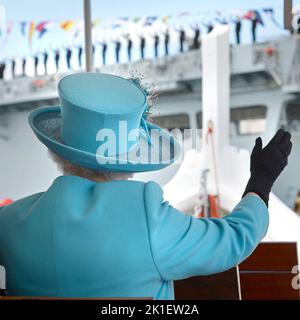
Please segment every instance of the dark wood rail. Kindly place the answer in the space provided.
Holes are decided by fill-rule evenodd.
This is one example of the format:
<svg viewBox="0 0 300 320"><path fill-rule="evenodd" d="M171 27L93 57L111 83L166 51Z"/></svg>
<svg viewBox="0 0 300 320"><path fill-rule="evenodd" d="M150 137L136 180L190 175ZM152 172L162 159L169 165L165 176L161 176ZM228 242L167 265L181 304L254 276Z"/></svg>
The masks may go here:
<svg viewBox="0 0 300 320"><path fill-rule="evenodd" d="M297 251L297 247L296 243L269 243L261 243L252 254L252 255L237 267L216 275L195 277L188 279L175 282L175 299L182 299L217 300L223 299L262 300L286 299L295 300L300 300L300 291L292 287L292 280L300 274L292 273L293 267L298 265Z"/></svg>
<svg viewBox="0 0 300 320"><path fill-rule="evenodd" d="M261 243L250 257L239 266L240 272L240 279L242 299L248 300L257 299L255 300L268 299L285 299L298 300L300 296L298 290L293 289L292 284L293 278L297 277L297 274L292 273L293 267L298 265L297 248L296 243Z"/></svg>

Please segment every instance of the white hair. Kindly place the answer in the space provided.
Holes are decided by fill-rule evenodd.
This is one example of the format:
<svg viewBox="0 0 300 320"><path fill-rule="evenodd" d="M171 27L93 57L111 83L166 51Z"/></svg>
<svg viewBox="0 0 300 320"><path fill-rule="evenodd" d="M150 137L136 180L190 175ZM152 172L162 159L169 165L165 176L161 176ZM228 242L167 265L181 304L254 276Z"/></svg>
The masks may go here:
<svg viewBox="0 0 300 320"><path fill-rule="evenodd" d="M49 150L49 154L52 159L57 165L60 171L61 171L66 175L73 175L82 177L90 180L97 181L103 181L122 180L126 180L132 177L134 175L131 173L119 172L107 171L95 170L82 167L78 165L72 163L66 160L54 153Z"/></svg>

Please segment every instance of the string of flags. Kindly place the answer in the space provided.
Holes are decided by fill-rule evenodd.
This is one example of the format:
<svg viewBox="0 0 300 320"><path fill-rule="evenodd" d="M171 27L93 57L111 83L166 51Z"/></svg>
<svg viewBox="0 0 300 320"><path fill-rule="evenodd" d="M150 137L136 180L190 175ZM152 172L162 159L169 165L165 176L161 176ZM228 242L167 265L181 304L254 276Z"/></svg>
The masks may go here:
<svg viewBox="0 0 300 320"><path fill-rule="evenodd" d="M243 13L230 13L227 17L220 12L216 11L210 15L206 12L200 12L196 14L188 11L181 12L176 15L153 16L143 17L122 17L109 21L104 21L100 19L97 19L92 22L92 27L95 28L100 25L104 26L107 31L107 29L116 30L130 23L137 24L142 27L149 27L158 22L168 25L174 22L179 23L181 19L194 18L194 23L201 19L200 16L203 16L203 19L221 21L220 17L222 16L222 21L229 21L232 16L240 17L240 19L251 20L255 15L255 18L259 24L264 25L264 21L261 12L272 21L277 27L282 28L279 22L275 20L274 8L263 8L259 10L248 10ZM27 37L29 46L31 46L34 35L36 35L37 39L40 39L53 28L60 28L66 32L74 30L73 37L77 38L83 29L83 20L78 20L68 19L61 21L48 21L48 20L36 22L37 21L22 21L18 22L8 21L6 27L6 38L3 43L6 43L7 39L15 27L19 26L22 37ZM4 34L3 30L0 30L0 38L2 34Z"/></svg>

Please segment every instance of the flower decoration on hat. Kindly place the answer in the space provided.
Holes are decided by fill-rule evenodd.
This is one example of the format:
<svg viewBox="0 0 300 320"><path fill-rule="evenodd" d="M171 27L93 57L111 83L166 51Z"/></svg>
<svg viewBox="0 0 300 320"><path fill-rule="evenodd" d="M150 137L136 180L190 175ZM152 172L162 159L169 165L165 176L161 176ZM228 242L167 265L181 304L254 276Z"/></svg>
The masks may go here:
<svg viewBox="0 0 300 320"><path fill-rule="evenodd" d="M150 136L147 124L146 122L149 121L151 122L151 114L150 110L155 104L157 102L158 94L153 91L154 84L142 83L143 79L143 78L142 74L136 74L135 72L131 72L130 74L130 78L128 80L134 83L137 87L143 91L146 97L147 101L146 107L143 113L141 121L141 125L146 133L148 140L149 145L152 145Z"/></svg>

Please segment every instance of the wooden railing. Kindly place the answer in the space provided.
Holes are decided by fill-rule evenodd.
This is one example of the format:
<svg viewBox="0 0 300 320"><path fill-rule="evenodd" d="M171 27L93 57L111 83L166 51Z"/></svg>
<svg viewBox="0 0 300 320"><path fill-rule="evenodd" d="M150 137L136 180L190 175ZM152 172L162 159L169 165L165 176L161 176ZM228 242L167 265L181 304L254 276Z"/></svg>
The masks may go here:
<svg viewBox="0 0 300 320"><path fill-rule="evenodd" d="M294 273L298 265L297 251L297 247L296 243L261 243L252 254L252 255L237 267L216 275L195 277L188 279L175 282L175 299L182 299L217 300L225 299L244 300L268 300L281 299L300 300L300 295L299 288L292 288L293 279L299 278L299 273Z"/></svg>

